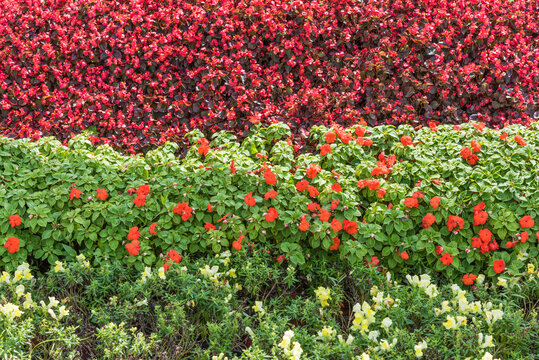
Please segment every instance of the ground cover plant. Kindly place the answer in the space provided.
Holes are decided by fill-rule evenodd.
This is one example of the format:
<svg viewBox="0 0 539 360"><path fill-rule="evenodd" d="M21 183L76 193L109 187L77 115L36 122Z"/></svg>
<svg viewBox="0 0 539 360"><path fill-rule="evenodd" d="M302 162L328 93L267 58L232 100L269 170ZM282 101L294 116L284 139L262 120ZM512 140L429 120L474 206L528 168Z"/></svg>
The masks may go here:
<svg viewBox="0 0 539 360"><path fill-rule="evenodd" d="M306 270L278 263L259 245L253 244L239 252L225 251L219 254L196 259L187 256L167 271L162 267L145 267L143 271L116 262L93 265L82 255L69 262L58 262L42 275L31 271L27 264L21 264L14 271L1 273L0 287L0 356L15 359L254 359L358 359L467 359L472 360L507 359L532 360L536 354L534 348L539 336L537 313L539 278L536 259L530 261L522 272L506 274L492 282L483 275L478 276L474 287L465 289L458 284L439 284L428 274L406 276L404 281L394 281L390 273L365 266L350 266L335 262L317 262Z"/></svg>
<svg viewBox="0 0 539 360"><path fill-rule="evenodd" d="M256 128L243 142L237 142L233 133L217 132L209 142L198 130L189 134L192 146L184 158L175 157L176 144L169 143L145 156L123 156L105 145L95 149L85 135L71 140L68 147L49 137L38 141L1 139L0 164L0 230L4 246L0 248L0 265L10 270L25 260L38 269L46 269L57 261L73 260L78 253L86 255L89 261L102 263L116 260L135 265L140 272L146 266L175 264L186 254L220 253L224 250L242 251L249 242L268 247L275 261L306 267L322 260L356 265L385 266L400 278L409 273L421 273L433 270L441 276L468 286L480 272L492 277L522 271L528 258L537 258L539 186L538 159L539 133L536 122L528 129L515 125L496 131L477 122L455 127L447 125L414 131L410 126L353 127L349 129L316 127L311 128L311 139L318 149L317 153L296 155L287 140L291 130L284 124Z"/></svg>
<svg viewBox="0 0 539 360"><path fill-rule="evenodd" d="M130 151L145 151L170 139L181 141L188 130L199 129L207 134L224 129L243 134L256 122L267 124L283 120L290 126L297 148L303 147L304 134L312 125L338 123L349 126L363 119L371 125L407 123L415 126L429 122L454 123L476 120L495 126L510 122L527 123L539 117L539 36L536 0L506 0L428 1L404 0L254 1L176 0L98 1L76 0L17 1L3 0L0 6L0 129L8 136L37 138L52 134L65 141L83 129L94 128L97 134L91 140L97 143L107 142Z"/></svg>

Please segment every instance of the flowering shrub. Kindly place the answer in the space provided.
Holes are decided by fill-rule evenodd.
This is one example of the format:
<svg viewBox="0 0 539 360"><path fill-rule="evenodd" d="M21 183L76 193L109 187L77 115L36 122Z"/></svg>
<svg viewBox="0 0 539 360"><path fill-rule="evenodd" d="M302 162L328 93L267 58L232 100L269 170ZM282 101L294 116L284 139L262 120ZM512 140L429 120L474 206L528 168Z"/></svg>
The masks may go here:
<svg viewBox="0 0 539 360"><path fill-rule="evenodd" d="M108 142L131 151L145 150L170 138L180 141L187 130L199 129L207 133L225 129L241 134L258 122L287 121L300 147L310 125L337 123L349 126L362 118L371 125L393 123L424 124L428 121L458 123L472 119L498 125L508 122L526 123L539 116L539 80L536 5L535 0L469 0L465 2L438 0L423 2L406 0L336 1L190 1L186 0L170 1L140 0L129 4L123 1L47 0L43 1L0 1L0 131L11 136L39 138L44 135L54 135L64 141L84 129L91 128L98 134L90 139L96 143Z"/></svg>
<svg viewBox="0 0 539 360"><path fill-rule="evenodd" d="M537 257L539 180L537 161L539 134L536 123L528 130L516 125L502 129L510 136L502 140L499 132L470 122L457 130L445 125L435 129L425 128L415 131L409 126L341 129L312 128L311 139L322 147L330 139L331 152L325 155L310 153L294 156L292 147L285 140L291 133L286 125L276 124L266 128L257 127L242 143L235 142L232 133L218 132L204 145L201 133L196 131L188 135L193 146L184 159L175 158L176 144L170 143L143 156L124 157L105 145L95 149L83 135L71 140L67 148L51 137L37 141L1 139L0 164L0 233L5 242L0 249L0 264L9 268L15 263L25 261L40 267L83 253L92 261L122 260L140 269L156 264L167 269L176 265L184 254L230 251L248 251L249 243L257 243L267 247L276 261L306 266L314 260L327 260L386 267L397 273L436 271L455 281L466 275L484 273L489 277L522 271L527 259ZM460 156L460 148L473 139L482 145L477 164L472 165ZM521 146L514 139L518 133L528 144ZM411 137L414 144L400 142L403 136ZM201 146L208 146L207 152L197 151ZM103 188L108 196L103 200Z"/></svg>
<svg viewBox="0 0 539 360"><path fill-rule="evenodd" d="M293 266L280 267L263 248L255 245L247 252L225 252L199 259L184 258L181 265L163 274L162 268L147 267L142 271L115 263L92 266L80 255L72 262L56 263L46 275L33 277L24 263L11 273L4 272L0 278L0 323L4 331L0 332L0 356L24 358L167 359L191 358L204 359L345 359L467 359L471 360L510 359L532 360L535 354L533 344L539 334L536 307L539 276L536 259L523 271L492 283L481 274L475 288L466 290L456 284L440 285L427 274L406 276L403 282L394 281L390 273L383 274L373 269L320 262L303 271Z"/></svg>

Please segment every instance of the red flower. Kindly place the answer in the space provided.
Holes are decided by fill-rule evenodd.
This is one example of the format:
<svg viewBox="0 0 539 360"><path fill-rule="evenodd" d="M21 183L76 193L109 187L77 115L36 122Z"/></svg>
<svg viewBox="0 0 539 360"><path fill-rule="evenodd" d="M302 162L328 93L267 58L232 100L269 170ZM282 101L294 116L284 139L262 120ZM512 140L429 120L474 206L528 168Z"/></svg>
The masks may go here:
<svg viewBox="0 0 539 360"><path fill-rule="evenodd" d="M19 239L16 237L9 237L4 245L4 246L7 250L10 253L14 253L18 251L19 249Z"/></svg>
<svg viewBox="0 0 539 360"><path fill-rule="evenodd" d="M521 135L515 135L514 139L518 144L522 146L526 146L527 144L526 142Z"/></svg>
<svg viewBox="0 0 539 360"><path fill-rule="evenodd" d="M136 191L137 195L142 195L146 196L150 193L150 189L149 185L142 185L138 187Z"/></svg>
<svg viewBox="0 0 539 360"><path fill-rule="evenodd" d="M405 198L404 201L404 205L409 208L415 207L418 208L418 200L415 198Z"/></svg>
<svg viewBox="0 0 539 360"><path fill-rule="evenodd" d="M483 243L480 237L472 237L472 242L471 244L473 248L481 248L483 244ZM488 251L488 248L487 249Z"/></svg>
<svg viewBox="0 0 539 360"><path fill-rule="evenodd" d="M377 179L369 179L371 180L367 180L367 186L371 191L375 190L379 188L379 180Z"/></svg>
<svg viewBox="0 0 539 360"><path fill-rule="evenodd" d="M331 210L335 210L338 206L340 202L340 201L338 198L337 200L333 200L330 207Z"/></svg>
<svg viewBox="0 0 539 360"><path fill-rule="evenodd" d="M321 209L320 211L319 218L322 222L325 222L329 221L330 215L331 217L331 212L325 209Z"/></svg>
<svg viewBox="0 0 539 360"><path fill-rule="evenodd" d="M70 200L74 200L72 199L75 198L80 199L80 197L82 193L79 189L73 188L72 187L70 194Z"/></svg>
<svg viewBox="0 0 539 360"><path fill-rule="evenodd" d="M343 221L343 227L345 231L349 234L356 234L357 232L358 226L356 222L354 221L349 221L345 219Z"/></svg>
<svg viewBox="0 0 539 360"><path fill-rule="evenodd" d="M307 178L312 179L317 176L318 173L320 173L321 169L318 165L314 164L312 164L307 168L306 173Z"/></svg>
<svg viewBox="0 0 539 360"><path fill-rule="evenodd" d="M472 126L480 132L482 132L485 127L485 123L481 122L477 123L473 123Z"/></svg>
<svg viewBox="0 0 539 360"><path fill-rule="evenodd" d="M274 199L275 199L276 195L278 194L277 191L273 190L269 190L271 191L266 192L264 196L265 200Z"/></svg>
<svg viewBox="0 0 539 360"><path fill-rule="evenodd" d="M474 153L480 152L481 148L481 147L480 143L475 140L471 140L471 147Z"/></svg>
<svg viewBox="0 0 539 360"><path fill-rule="evenodd" d="M137 240L135 240L131 242L126 244L125 247L130 255L135 256L139 254L140 248L139 241Z"/></svg>
<svg viewBox="0 0 539 360"><path fill-rule="evenodd" d="M302 180L297 183L296 186L297 191L304 191L309 185L308 181L306 180Z"/></svg>
<svg viewBox="0 0 539 360"><path fill-rule="evenodd" d="M505 263L503 259L499 259L501 260L494 260L493 267L494 271L499 274L505 270Z"/></svg>
<svg viewBox="0 0 539 360"><path fill-rule="evenodd" d="M529 234L526 232L522 232L520 235L520 239L521 243L525 243L529 238Z"/></svg>
<svg viewBox="0 0 539 360"><path fill-rule="evenodd" d="M402 145L405 146L409 146L413 144L412 139L410 136L402 136L400 140Z"/></svg>
<svg viewBox="0 0 539 360"><path fill-rule="evenodd" d="M267 185L275 185L277 181L276 176L274 173L273 174L269 168L266 168L263 174L263 176L265 180Z"/></svg>
<svg viewBox="0 0 539 360"><path fill-rule="evenodd" d="M473 285L474 282L477 277L477 276L471 273L469 274L467 274L463 275L462 280L462 281L464 284L465 285Z"/></svg>
<svg viewBox="0 0 539 360"><path fill-rule="evenodd" d="M274 220L278 218L278 213L276 209L272 207L268 209L268 213L265 216L265 220L269 222L273 222Z"/></svg>
<svg viewBox="0 0 539 360"><path fill-rule="evenodd" d="M276 261L280 263L281 262L287 257L284 255L279 255L276 259Z"/></svg>
<svg viewBox="0 0 539 360"><path fill-rule="evenodd" d="M315 186L308 186L307 189L308 192L310 197L314 197L313 198L319 195L319 192Z"/></svg>
<svg viewBox="0 0 539 360"><path fill-rule="evenodd" d="M372 146L373 143L371 139L364 139L363 145L368 147Z"/></svg>
<svg viewBox="0 0 539 360"><path fill-rule="evenodd" d="M307 204L307 210L312 212L320 210L320 205L316 203L310 202L312 203Z"/></svg>
<svg viewBox="0 0 539 360"><path fill-rule="evenodd" d="M236 167L234 165L234 161L233 159L230 165L230 169L232 174L235 174L236 170Z"/></svg>
<svg viewBox="0 0 539 360"><path fill-rule="evenodd" d="M204 138L202 138L197 141L199 145L198 152L200 154L206 156L208 153L210 149L208 140Z"/></svg>
<svg viewBox="0 0 539 360"><path fill-rule="evenodd" d="M388 191L384 188L379 188L377 195L378 198L383 199L385 195L387 192Z"/></svg>
<svg viewBox="0 0 539 360"><path fill-rule="evenodd" d="M413 193L412 197L416 199L422 199L424 198L424 194L419 191L417 191Z"/></svg>
<svg viewBox="0 0 539 360"><path fill-rule="evenodd" d="M436 220L434 215L431 213L427 213L423 218L422 220L422 224L423 228L427 229L428 228L433 224L434 224L435 220Z"/></svg>
<svg viewBox="0 0 539 360"><path fill-rule="evenodd" d="M339 232L342 228L343 226L339 220L335 218L334 218L331 223L330 225L333 230L335 233Z"/></svg>
<svg viewBox="0 0 539 360"><path fill-rule="evenodd" d="M444 251L444 248L443 247L438 245L437 247L436 245L436 254L439 255Z"/></svg>
<svg viewBox="0 0 539 360"><path fill-rule="evenodd" d="M156 223L152 223L150 226L149 231L150 234L155 235L157 234L155 230L157 224Z"/></svg>
<svg viewBox="0 0 539 360"><path fill-rule="evenodd" d="M405 252L401 252L399 255L402 259L407 260L409 259L409 255Z"/></svg>
<svg viewBox="0 0 539 360"><path fill-rule="evenodd" d="M534 226L535 225L534 221L531 216L525 216L520 219L520 226L523 228L530 228Z"/></svg>
<svg viewBox="0 0 539 360"><path fill-rule="evenodd" d="M474 213L476 213L480 211L484 210L485 206L484 202L482 202L480 203L475 206L474 207Z"/></svg>
<svg viewBox="0 0 539 360"><path fill-rule="evenodd" d="M184 202L186 203L178 203L173 209L173 213L180 215L183 221L186 221L192 217L192 214L193 208L188 206L188 202Z"/></svg>
<svg viewBox="0 0 539 360"><path fill-rule="evenodd" d="M463 159L467 159L471 157L472 153L471 154L471 149L469 147L465 147L460 150L460 153Z"/></svg>
<svg viewBox="0 0 539 360"><path fill-rule="evenodd" d="M340 239L338 237L334 237L333 240L334 241L333 245L330 246L329 250L331 251L335 251L339 249L340 243Z"/></svg>
<svg viewBox="0 0 539 360"><path fill-rule="evenodd" d="M204 227L207 231L212 230L216 230L216 227L212 224L208 222L206 222L204 226Z"/></svg>
<svg viewBox="0 0 539 360"><path fill-rule="evenodd" d="M508 137L508 133L506 132L502 133L499 137L502 141L503 140L507 138Z"/></svg>
<svg viewBox="0 0 539 360"><path fill-rule="evenodd" d="M303 215L300 221L299 228L300 231L307 231L309 228L309 224L307 220L306 219L306 215Z"/></svg>
<svg viewBox="0 0 539 360"><path fill-rule="evenodd" d="M254 197L252 197L252 192L249 192L244 198L245 203L249 206L251 207L255 205L256 203L256 201Z"/></svg>
<svg viewBox="0 0 539 360"><path fill-rule="evenodd" d="M332 188L332 190L338 193L340 193L342 190L342 188L340 184L336 183L334 183L331 188Z"/></svg>
<svg viewBox="0 0 539 360"><path fill-rule="evenodd" d="M108 195L106 190L104 189L99 188L96 190L97 194L96 197L100 200L105 201L107 199Z"/></svg>
<svg viewBox="0 0 539 360"><path fill-rule="evenodd" d="M128 239L129 241L138 240L138 239L140 236L141 235L139 231L138 232L138 227L131 227L128 234Z"/></svg>
<svg viewBox="0 0 539 360"><path fill-rule="evenodd" d="M236 240L232 242L232 245L235 250L240 251L242 248L242 244L241 246L242 241L245 237L244 235L240 235L240 237Z"/></svg>
<svg viewBox="0 0 539 360"><path fill-rule="evenodd" d="M366 262L368 261L365 260L367 266L372 268L378 265L379 261L378 257L374 256L371 256L370 261Z"/></svg>
<svg viewBox="0 0 539 360"><path fill-rule="evenodd" d="M19 226L22 224L22 220L18 214L14 214L9 217L9 223L11 227L14 227Z"/></svg>
<svg viewBox="0 0 539 360"><path fill-rule="evenodd" d="M168 254L167 254L170 259L176 263L179 263L182 259L182 258L179 253L175 250L171 249L172 250L169 250Z"/></svg>
<svg viewBox="0 0 539 360"><path fill-rule="evenodd" d="M439 206L441 198L439 197L434 197L430 200L430 204L432 208L437 209Z"/></svg>
<svg viewBox="0 0 539 360"><path fill-rule="evenodd" d="M213 209L211 205L212 204L207 204L207 208L210 213L211 213Z"/></svg>
<svg viewBox="0 0 539 360"><path fill-rule="evenodd" d="M325 133L325 139L326 143L330 144L335 142L336 137L336 133L329 131Z"/></svg>
<svg viewBox="0 0 539 360"><path fill-rule="evenodd" d="M329 144L325 144L321 146L320 151L320 155L324 156L331 153L331 146Z"/></svg>
<svg viewBox="0 0 539 360"><path fill-rule="evenodd" d="M454 257L449 254L450 253L446 253L441 256L440 260L445 266L450 265L453 261Z"/></svg>
<svg viewBox="0 0 539 360"><path fill-rule="evenodd" d="M461 219L463 218L457 216L449 215L449 218L447 222L447 226L449 231L453 231L454 228L456 228L456 231L460 231L463 228L464 224L464 219Z"/></svg>
<svg viewBox="0 0 539 360"><path fill-rule="evenodd" d="M138 194L133 203L138 207L144 206L146 201L146 196L142 194Z"/></svg>
<svg viewBox="0 0 539 360"><path fill-rule="evenodd" d="M474 154L470 156L467 160L470 165L476 165L478 161L478 159L477 155Z"/></svg>
<svg viewBox="0 0 539 360"><path fill-rule="evenodd" d="M483 229L479 231L479 236L482 242L487 243L491 241L492 235L491 231L488 229Z"/></svg>
<svg viewBox="0 0 539 360"><path fill-rule="evenodd" d="M488 213L484 211L479 211L474 214L474 225L477 226L485 224L488 218Z"/></svg>
<svg viewBox="0 0 539 360"><path fill-rule="evenodd" d="M361 126L357 126L355 129L355 134L359 137L361 138L362 137L365 135L366 129Z"/></svg>

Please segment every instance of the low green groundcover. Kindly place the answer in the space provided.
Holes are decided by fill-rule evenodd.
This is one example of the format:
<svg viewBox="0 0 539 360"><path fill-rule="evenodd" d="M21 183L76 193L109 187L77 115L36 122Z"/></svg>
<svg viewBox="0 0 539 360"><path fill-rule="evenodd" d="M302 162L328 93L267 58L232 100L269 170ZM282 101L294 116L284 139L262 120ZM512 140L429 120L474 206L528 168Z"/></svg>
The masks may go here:
<svg viewBox="0 0 539 360"><path fill-rule="evenodd" d="M335 359L377 359L482 360L495 359L536 360L536 345L539 340L537 309L539 290L539 273L536 260L527 263L524 271L510 275L504 274L493 282L482 274L475 281L475 285L467 290L457 284L439 284L427 274L404 277L403 281L395 281L390 273L363 266L349 266L332 262L318 262L305 272L294 266L282 267L261 246L249 245L241 252L224 251L217 255L194 259L186 257L168 268L147 267L141 272L131 266L115 262L94 266L82 255L69 262L57 262L46 275L33 274L26 264L19 265L14 272L4 272L0 279L0 358L5 359L255 359Z"/></svg>

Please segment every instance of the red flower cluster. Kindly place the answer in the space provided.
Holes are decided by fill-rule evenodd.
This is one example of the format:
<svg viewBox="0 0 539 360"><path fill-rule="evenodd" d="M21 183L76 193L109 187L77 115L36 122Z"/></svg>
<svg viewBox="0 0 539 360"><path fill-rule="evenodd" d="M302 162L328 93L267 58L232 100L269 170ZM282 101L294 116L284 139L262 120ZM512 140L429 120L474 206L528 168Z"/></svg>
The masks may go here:
<svg viewBox="0 0 539 360"><path fill-rule="evenodd" d="M173 209L173 213L176 214L180 215L183 221L185 221L189 220L192 216L193 208L189 206L189 202L185 202L183 203L178 203Z"/></svg>
<svg viewBox="0 0 539 360"><path fill-rule="evenodd" d="M149 186L147 185L142 185L138 187L136 191L134 191L137 195L137 196L133 202L137 207L140 207L145 205L147 195L149 194L150 190Z"/></svg>
<svg viewBox="0 0 539 360"><path fill-rule="evenodd" d="M14 227L19 226L22 224L22 220L18 214L14 214L9 217L9 223L11 227Z"/></svg>
<svg viewBox="0 0 539 360"><path fill-rule="evenodd" d="M14 253L18 251L19 249L19 239L16 237L9 237L4 245L4 246L8 251L10 253Z"/></svg>
<svg viewBox="0 0 539 360"><path fill-rule="evenodd" d="M486 253L497 250L499 246L495 239L492 238L492 232L487 229L483 229L479 231L479 237L472 237L472 247L480 249L482 253Z"/></svg>

